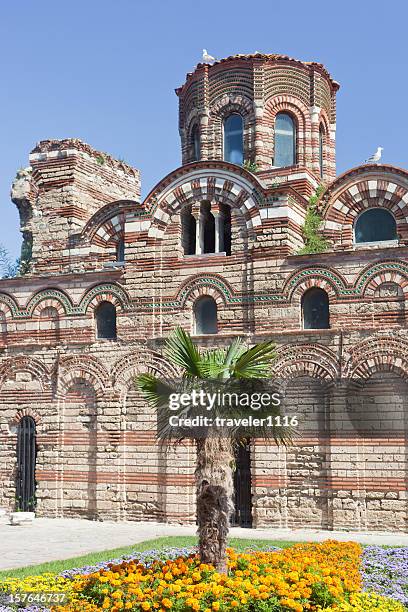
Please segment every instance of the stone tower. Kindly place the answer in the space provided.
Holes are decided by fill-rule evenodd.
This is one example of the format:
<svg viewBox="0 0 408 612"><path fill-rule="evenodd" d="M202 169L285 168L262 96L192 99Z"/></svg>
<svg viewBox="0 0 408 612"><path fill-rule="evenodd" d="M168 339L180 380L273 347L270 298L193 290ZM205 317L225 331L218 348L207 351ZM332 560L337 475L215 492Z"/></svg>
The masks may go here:
<svg viewBox="0 0 408 612"><path fill-rule="evenodd" d="M233 114L238 116L235 127L236 136L242 120L242 160L255 164L262 173L280 167L308 169L324 182L332 180L335 174L336 93L339 87L321 63L304 62L281 55L256 53L252 55L235 55L222 60L213 65L199 64L192 73L188 73L184 85L176 90L179 100L179 123L183 164L195 161L228 159L226 121ZM285 152L277 150L283 147Z"/></svg>

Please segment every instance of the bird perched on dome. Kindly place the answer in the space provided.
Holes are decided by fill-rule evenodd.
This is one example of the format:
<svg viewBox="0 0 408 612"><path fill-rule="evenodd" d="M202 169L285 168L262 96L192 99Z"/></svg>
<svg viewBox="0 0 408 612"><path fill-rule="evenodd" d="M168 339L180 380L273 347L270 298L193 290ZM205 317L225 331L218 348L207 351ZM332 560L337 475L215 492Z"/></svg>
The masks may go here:
<svg viewBox="0 0 408 612"><path fill-rule="evenodd" d="M209 54L208 53L206 49L203 49L202 58L203 63L212 64L217 61L215 57L214 57Z"/></svg>
<svg viewBox="0 0 408 612"><path fill-rule="evenodd" d="M379 163L379 162L381 159L382 155L383 147L378 147L376 152L368 158L365 162L366 163Z"/></svg>

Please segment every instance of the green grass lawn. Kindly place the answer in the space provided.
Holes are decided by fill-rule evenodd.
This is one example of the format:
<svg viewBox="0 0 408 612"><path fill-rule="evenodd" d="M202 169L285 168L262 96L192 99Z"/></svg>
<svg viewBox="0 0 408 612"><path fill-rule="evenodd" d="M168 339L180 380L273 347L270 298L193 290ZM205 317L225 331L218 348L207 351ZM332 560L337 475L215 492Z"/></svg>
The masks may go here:
<svg viewBox="0 0 408 612"><path fill-rule="evenodd" d="M138 543L130 546L92 553L82 556L40 564L12 570L4 570L0 572L0 579L10 577L23 578L30 575L37 575L46 572L58 573L64 570L90 565L127 555L136 551L141 552L153 549L159 549L171 547L182 547L193 546L197 544L197 538L193 536L182 536L178 537L163 537ZM239 551L252 547L263 548L271 546L286 547L293 545L295 542L267 540L243 539L231 538L228 545Z"/></svg>

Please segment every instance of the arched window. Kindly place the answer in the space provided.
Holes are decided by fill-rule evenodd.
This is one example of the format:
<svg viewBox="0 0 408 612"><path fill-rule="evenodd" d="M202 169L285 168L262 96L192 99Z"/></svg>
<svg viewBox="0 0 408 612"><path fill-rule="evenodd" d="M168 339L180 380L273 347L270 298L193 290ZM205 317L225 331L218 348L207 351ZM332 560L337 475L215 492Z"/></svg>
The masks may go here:
<svg viewBox="0 0 408 612"><path fill-rule="evenodd" d="M195 334L216 334L218 330L217 319L217 306L215 300L209 296L203 296L196 301L194 307Z"/></svg>
<svg viewBox="0 0 408 612"><path fill-rule="evenodd" d="M354 232L355 238L355 244L386 241L397 240L397 231L395 218L393 216L388 210L381 208L370 208L362 213L358 218L355 224L355 228Z"/></svg>
<svg viewBox="0 0 408 612"><path fill-rule="evenodd" d="M323 177L324 169L324 151L325 137L325 133L323 125L320 125L319 132L319 158L320 176Z"/></svg>
<svg viewBox="0 0 408 612"><path fill-rule="evenodd" d="M115 340L117 336L116 317L116 308L112 303L105 301L99 304L95 311L97 339L108 339Z"/></svg>
<svg viewBox="0 0 408 612"><path fill-rule="evenodd" d="M117 244L116 251L116 261L121 263L125 261L125 242L123 237L121 237L118 242Z"/></svg>
<svg viewBox="0 0 408 612"><path fill-rule="evenodd" d="M329 322L329 298L327 293L323 290L319 288L311 288L303 294L301 305L302 309L303 327L305 329L327 329L330 327Z"/></svg>
<svg viewBox="0 0 408 612"><path fill-rule="evenodd" d="M296 162L296 130L295 123L290 114L281 112L276 115L275 124L275 151L274 166L281 167L294 165Z"/></svg>
<svg viewBox="0 0 408 612"><path fill-rule="evenodd" d="M224 119L224 160L238 165L242 165L244 160L243 149L243 118L238 114L233 114Z"/></svg>
<svg viewBox="0 0 408 612"><path fill-rule="evenodd" d="M193 151L193 156L192 161L199 161L201 156L200 147L201 149L200 137L200 133L199 128L197 124L195 124L192 129L191 134L192 147Z"/></svg>

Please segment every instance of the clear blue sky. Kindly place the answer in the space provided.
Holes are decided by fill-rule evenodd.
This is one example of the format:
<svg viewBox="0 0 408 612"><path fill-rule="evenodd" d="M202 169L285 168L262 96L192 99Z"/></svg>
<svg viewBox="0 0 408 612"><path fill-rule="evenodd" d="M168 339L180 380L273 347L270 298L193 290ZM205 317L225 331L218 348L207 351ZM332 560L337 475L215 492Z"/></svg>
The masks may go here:
<svg viewBox="0 0 408 612"><path fill-rule="evenodd" d="M38 140L50 138L79 137L93 146L122 158L141 170L143 193L147 193L165 174L180 165L176 87L183 83L186 73L200 60L202 47L218 57L257 51L286 54L301 59L322 62L341 85L338 95L337 168L339 173L361 162L381 144L384 148L384 162L408 168L407 110L408 106L407 49L408 8L404 0L284 1L275 0L206 0L70 0L66 2L53 0L3 0L0 4L1 91L0 96L0 199L2 214L0 240L14 255L18 254L21 243L17 210L9 199L10 185L17 169L28 164L28 154Z"/></svg>

